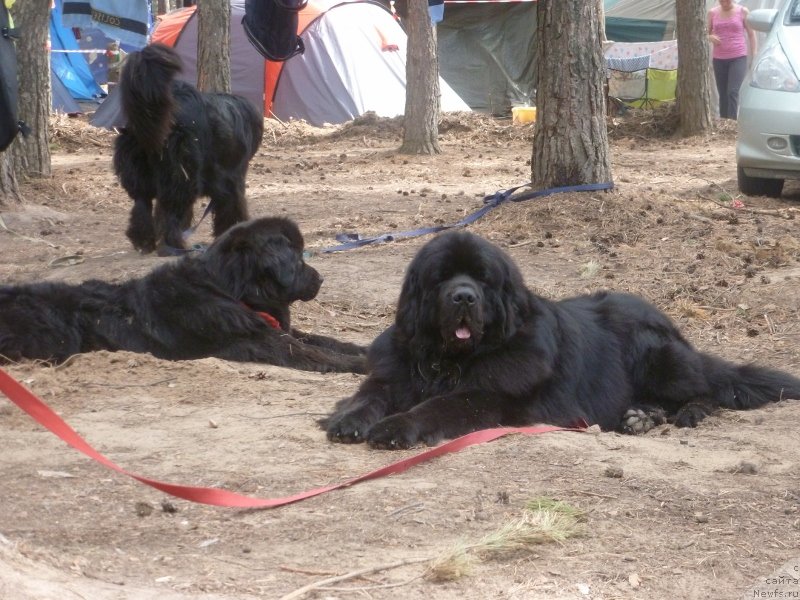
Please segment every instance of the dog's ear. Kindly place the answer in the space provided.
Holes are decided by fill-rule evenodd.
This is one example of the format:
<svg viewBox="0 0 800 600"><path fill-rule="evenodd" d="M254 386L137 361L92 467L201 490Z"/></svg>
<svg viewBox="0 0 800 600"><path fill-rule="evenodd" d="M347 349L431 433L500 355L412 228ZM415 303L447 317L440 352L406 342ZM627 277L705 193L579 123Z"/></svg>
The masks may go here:
<svg viewBox="0 0 800 600"><path fill-rule="evenodd" d="M492 292L495 299L495 305L498 311L498 323L501 327L501 334L503 339L510 339L521 326L527 312L528 300L526 288L520 272L509 257L504 256L498 263L498 270L502 278L502 282L498 289Z"/></svg>
<svg viewBox="0 0 800 600"><path fill-rule="evenodd" d="M411 342L416 335L420 319L422 319L423 301L423 296L424 292L419 283L419 279L415 269L409 269L403 282L398 303L395 320L396 329L404 341Z"/></svg>

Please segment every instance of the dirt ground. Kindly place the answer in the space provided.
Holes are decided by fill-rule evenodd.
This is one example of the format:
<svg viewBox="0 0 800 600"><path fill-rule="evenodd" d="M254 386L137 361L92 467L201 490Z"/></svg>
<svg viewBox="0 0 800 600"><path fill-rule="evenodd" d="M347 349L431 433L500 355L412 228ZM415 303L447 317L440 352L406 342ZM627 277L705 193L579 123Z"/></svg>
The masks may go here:
<svg viewBox="0 0 800 600"><path fill-rule="evenodd" d="M0 402L0 487L0 599L219 599L280 598L323 579L375 567L376 572L323 586L301 597L333 599L754 598L763 590L785 589L784 598L800 597L800 472L800 403L788 401L750 412L717 414L692 431L662 426L639 438L608 433L554 433L533 437L511 436L439 458L404 472L268 511L215 508L175 499L103 467L68 447L3 398ZM642 113L609 122L615 192L563 194L499 207L469 228L508 249L537 293L554 298L607 287L640 293L670 314L699 348L731 359L758 362L800 374L800 185L789 183L782 199L744 198L736 193L734 153L735 126L724 125L709 139L674 140L652 114ZM361 375L311 373L210 359L170 363L145 355L102 352L79 356L59 369L28 363L6 367L111 459L135 473L175 483L221 487L258 497L277 497L343 481L419 451L394 453L328 443L315 420L357 387ZM287 214L299 223L325 282L317 300L294 308L297 327L366 344L391 322L404 268L426 237L329 254L319 253L341 233L376 234L454 222L481 207L483 195L530 180L531 128L482 116L447 116L441 128L442 155L418 157L399 156L400 123L367 117L345 126L317 129L301 124L270 124L248 179L251 215ZM88 126L83 119L55 122L52 180L23 182L25 204L0 213L0 280L6 283L46 280L123 279L145 273L165 258L137 255L124 237L129 201L110 170L112 134ZM389 569L397 562L437 557L455 544L473 542L519 516L528 501L539 496L562 500L586 512L584 535L476 563L460 580L431 582L420 561ZM769 577L783 565L796 578L781 588ZM193 241L208 241L209 225L204 222Z"/></svg>

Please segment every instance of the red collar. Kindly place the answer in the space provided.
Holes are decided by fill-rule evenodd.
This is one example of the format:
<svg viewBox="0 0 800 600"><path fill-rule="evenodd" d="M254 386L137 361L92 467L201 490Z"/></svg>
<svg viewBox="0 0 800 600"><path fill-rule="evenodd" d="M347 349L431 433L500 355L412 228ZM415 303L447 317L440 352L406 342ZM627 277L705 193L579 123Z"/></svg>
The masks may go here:
<svg viewBox="0 0 800 600"><path fill-rule="evenodd" d="M275 329L281 330L281 326L279 322L275 317L268 313L263 311L257 311L253 309L244 303L240 303L245 307L252 311L259 317L268 325Z"/></svg>
<svg viewBox="0 0 800 600"><path fill-rule="evenodd" d="M266 323L275 329L281 330L280 324L276 318L266 312L260 311L254 311L256 315L257 315Z"/></svg>

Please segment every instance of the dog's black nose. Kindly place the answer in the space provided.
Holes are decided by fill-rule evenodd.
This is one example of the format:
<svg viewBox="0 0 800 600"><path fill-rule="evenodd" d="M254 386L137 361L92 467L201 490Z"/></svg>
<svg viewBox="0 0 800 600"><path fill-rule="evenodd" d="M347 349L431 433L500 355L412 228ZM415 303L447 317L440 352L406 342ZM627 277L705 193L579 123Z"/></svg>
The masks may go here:
<svg viewBox="0 0 800 600"><path fill-rule="evenodd" d="M474 290L470 286L462 285L456 288L453 293L452 299L455 304L459 304L474 305L477 300L477 295Z"/></svg>

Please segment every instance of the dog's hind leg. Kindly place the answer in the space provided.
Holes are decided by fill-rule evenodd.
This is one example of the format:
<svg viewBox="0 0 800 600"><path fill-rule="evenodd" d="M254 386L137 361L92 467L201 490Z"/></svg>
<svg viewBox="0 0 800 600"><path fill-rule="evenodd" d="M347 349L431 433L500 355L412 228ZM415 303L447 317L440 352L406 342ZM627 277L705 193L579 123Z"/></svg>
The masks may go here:
<svg viewBox="0 0 800 600"><path fill-rule="evenodd" d="M713 391L706 374L703 356L681 339L670 339L644 350L634 366L634 399L638 404L631 407L632 413L626 414L620 427L624 432L627 419L632 418L631 432L639 432L634 428L649 425L648 420L654 420L654 410L660 408L666 413L667 419L679 427L694 427L706 416L712 412L715 405L713 401ZM644 414L638 416L637 410Z"/></svg>
<svg viewBox="0 0 800 600"><path fill-rule="evenodd" d="M213 212L213 234L215 238L219 236L233 226L248 219L247 203L245 193L244 176L240 177L230 177L224 178L215 186L210 195Z"/></svg>
<svg viewBox="0 0 800 600"><path fill-rule="evenodd" d="M184 231L190 228L193 215L193 203L196 196L193 189L185 189L175 186L168 193L160 194L155 207L156 237L158 241L158 255L173 255L182 254L185 249Z"/></svg>

